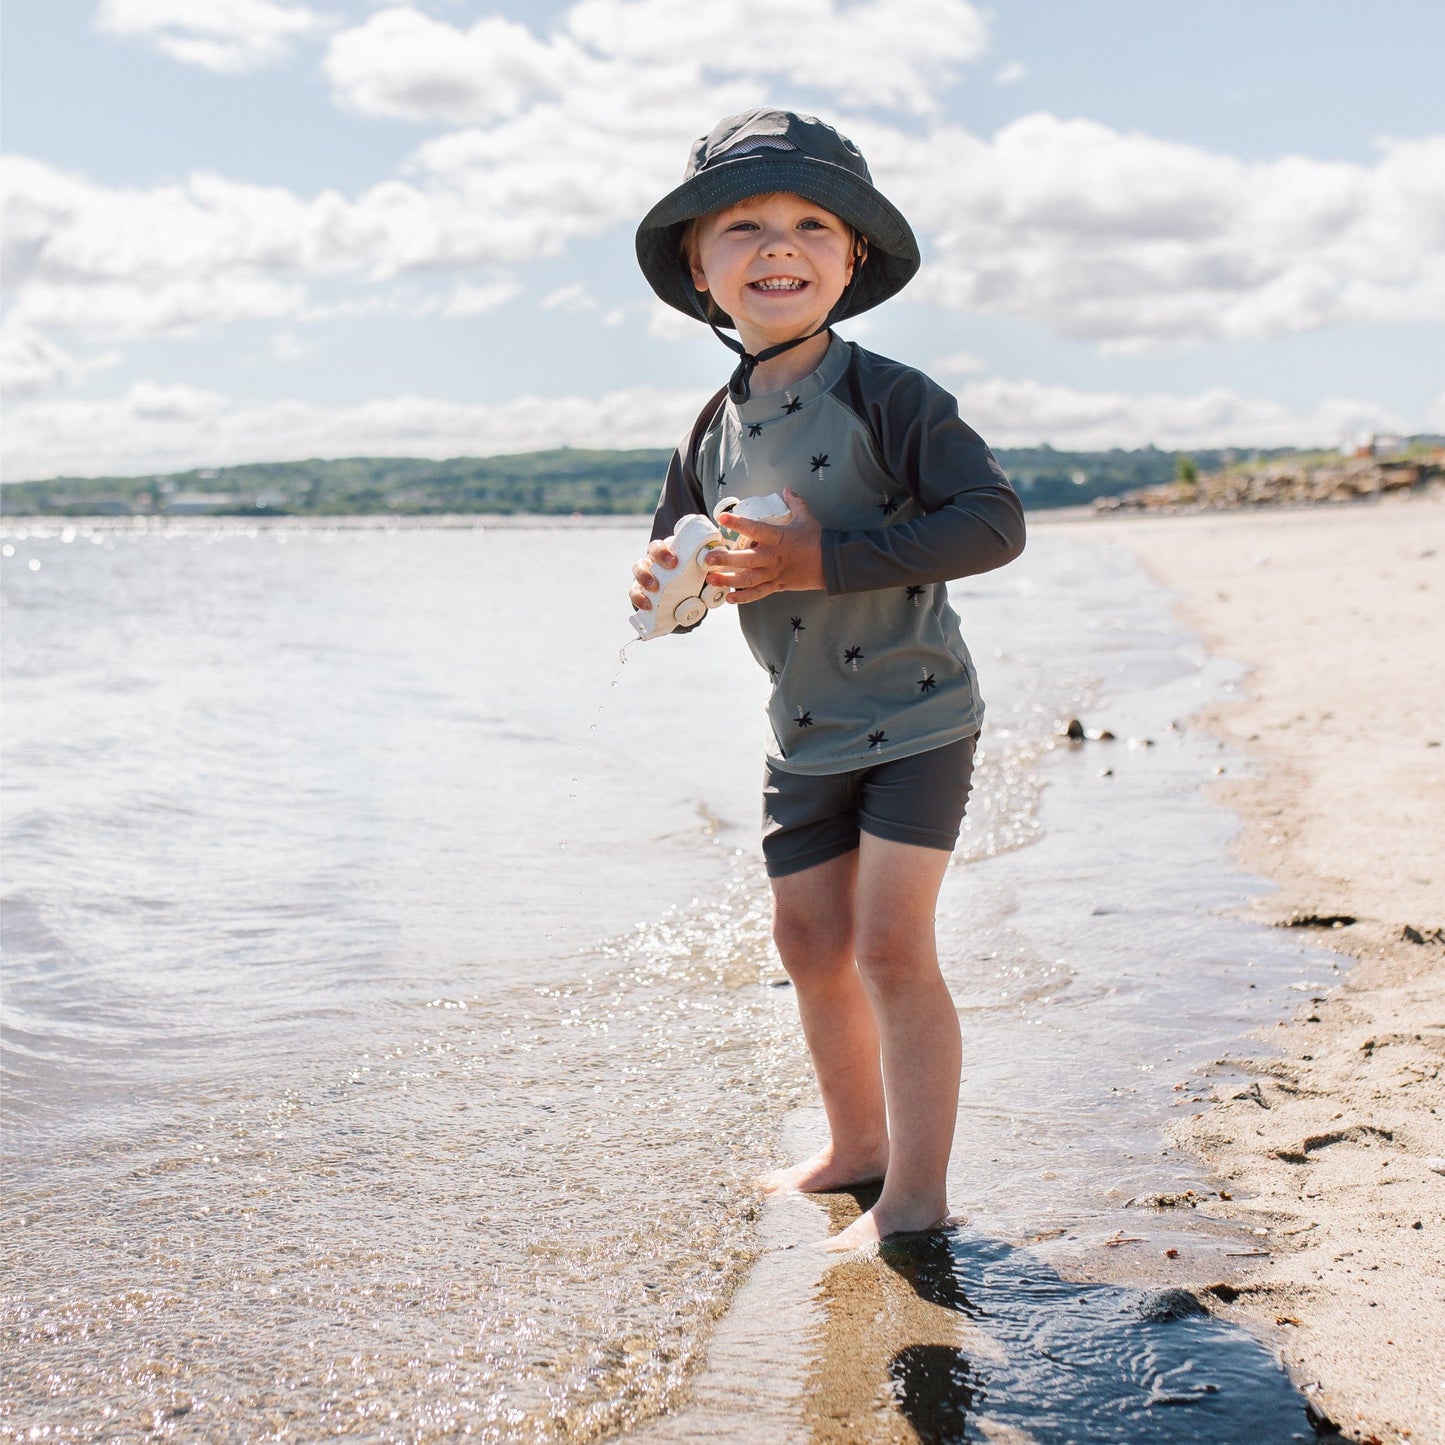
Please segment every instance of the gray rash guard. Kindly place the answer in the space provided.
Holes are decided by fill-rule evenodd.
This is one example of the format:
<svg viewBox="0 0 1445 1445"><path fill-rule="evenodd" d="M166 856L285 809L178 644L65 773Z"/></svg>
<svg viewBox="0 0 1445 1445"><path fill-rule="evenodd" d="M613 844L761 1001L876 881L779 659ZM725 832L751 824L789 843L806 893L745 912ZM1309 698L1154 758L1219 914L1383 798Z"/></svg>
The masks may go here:
<svg viewBox="0 0 1445 1445"><path fill-rule="evenodd" d="M762 496L792 487L821 522L825 591L780 591L738 609L745 639L773 683L768 710L774 738L770 761L785 770L808 774L837 773L929 750L977 733L984 715L976 675L943 583L1003 566L1023 550L1025 531L1021 503L983 440L959 418L955 399L922 373L834 337L819 367L792 388L736 405L722 396L711 403L673 457L655 516L652 537L668 538L686 513L713 513L721 496Z"/></svg>

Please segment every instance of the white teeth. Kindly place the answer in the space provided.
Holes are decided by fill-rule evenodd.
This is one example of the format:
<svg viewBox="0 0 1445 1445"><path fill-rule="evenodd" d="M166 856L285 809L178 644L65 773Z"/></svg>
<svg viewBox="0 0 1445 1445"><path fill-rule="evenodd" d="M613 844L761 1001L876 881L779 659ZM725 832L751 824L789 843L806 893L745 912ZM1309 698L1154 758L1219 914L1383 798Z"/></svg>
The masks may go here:
<svg viewBox="0 0 1445 1445"><path fill-rule="evenodd" d="M795 278L779 278L760 281L752 284L758 289L769 290L794 290L801 289L805 283Z"/></svg>

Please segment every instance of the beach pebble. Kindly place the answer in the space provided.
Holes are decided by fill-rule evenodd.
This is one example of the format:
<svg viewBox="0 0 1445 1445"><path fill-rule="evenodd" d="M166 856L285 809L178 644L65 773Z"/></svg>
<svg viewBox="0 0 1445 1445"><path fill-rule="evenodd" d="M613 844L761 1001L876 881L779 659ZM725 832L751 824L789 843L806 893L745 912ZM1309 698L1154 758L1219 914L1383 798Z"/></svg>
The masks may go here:
<svg viewBox="0 0 1445 1445"><path fill-rule="evenodd" d="M1445 1175L1445 1157L1438 1157L1433 1157L1427 1158L1426 1162L1427 1168L1438 1174Z"/></svg>
<svg viewBox="0 0 1445 1445"><path fill-rule="evenodd" d="M1208 1310L1193 1292L1180 1288L1166 1288L1147 1293L1138 1302L1139 1315L1144 1321L1163 1322L1207 1316ZM1168 1250L1168 1255L1177 1256L1177 1250Z"/></svg>

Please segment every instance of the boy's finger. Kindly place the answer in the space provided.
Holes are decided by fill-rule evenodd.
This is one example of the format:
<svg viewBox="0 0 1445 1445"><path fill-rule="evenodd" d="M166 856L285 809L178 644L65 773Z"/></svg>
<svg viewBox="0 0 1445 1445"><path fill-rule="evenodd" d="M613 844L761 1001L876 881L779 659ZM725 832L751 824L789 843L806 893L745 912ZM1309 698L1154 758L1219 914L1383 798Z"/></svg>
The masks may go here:
<svg viewBox="0 0 1445 1445"><path fill-rule="evenodd" d="M777 589L765 583L755 586L735 589L729 593L726 600L731 603L744 604L758 600Z"/></svg>
<svg viewBox="0 0 1445 1445"><path fill-rule="evenodd" d="M767 540L782 531L781 527L770 523L741 516L731 512L725 512L720 519L720 525L728 530L737 532L754 540Z"/></svg>

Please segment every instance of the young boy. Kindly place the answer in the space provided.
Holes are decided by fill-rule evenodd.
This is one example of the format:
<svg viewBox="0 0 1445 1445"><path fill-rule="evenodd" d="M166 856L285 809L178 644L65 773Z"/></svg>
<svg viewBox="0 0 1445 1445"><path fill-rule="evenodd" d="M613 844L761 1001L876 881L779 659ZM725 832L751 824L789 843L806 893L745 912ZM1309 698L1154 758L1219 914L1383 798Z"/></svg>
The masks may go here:
<svg viewBox="0 0 1445 1445"><path fill-rule="evenodd" d="M713 512L721 496L786 495L792 517L786 526L733 518L740 540L709 555L709 583L728 587L752 653L770 675L773 745L765 766L763 851L774 895L774 937L796 995L831 1134L817 1156L764 1177L765 1190L825 1191L882 1179L879 1201L830 1243L841 1250L947 1222L946 1175L956 1117L961 1051L957 1014L937 964L934 905L964 813L983 708L945 581L1003 566L1023 549L1025 524L1018 499L983 441L959 419L955 400L920 372L841 341L828 328L895 295L919 268L918 247L906 220L874 187L860 151L828 125L788 111L758 110L726 119L696 144L682 184L651 209L637 232L637 258L663 301L704 322L741 358L727 388L710 401L671 461L646 556L633 566L632 605L649 610L654 564L675 565L669 543L681 515Z"/></svg>

